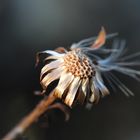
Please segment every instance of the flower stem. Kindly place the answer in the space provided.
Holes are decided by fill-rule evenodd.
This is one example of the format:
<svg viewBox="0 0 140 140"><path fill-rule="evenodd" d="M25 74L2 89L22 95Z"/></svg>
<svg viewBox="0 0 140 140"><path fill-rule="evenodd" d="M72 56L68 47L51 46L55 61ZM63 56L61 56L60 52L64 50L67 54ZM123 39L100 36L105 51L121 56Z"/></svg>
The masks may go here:
<svg viewBox="0 0 140 140"><path fill-rule="evenodd" d="M33 123L48 109L49 105L50 105L54 102L56 98L53 93L54 92L50 93L48 97L46 97L40 101L38 105L33 109L33 111L23 118L19 123L19 124L16 125L6 136L1 139L3 140L13 140L19 135L23 134L24 131Z"/></svg>

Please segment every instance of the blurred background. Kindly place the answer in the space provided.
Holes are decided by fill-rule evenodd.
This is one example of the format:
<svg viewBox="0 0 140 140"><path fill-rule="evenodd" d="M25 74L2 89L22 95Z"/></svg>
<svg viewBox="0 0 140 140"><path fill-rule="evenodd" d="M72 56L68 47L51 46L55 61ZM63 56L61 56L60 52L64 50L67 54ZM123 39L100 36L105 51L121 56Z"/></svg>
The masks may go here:
<svg viewBox="0 0 140 140"><path fill-rule="evenodd" d="M31 111L34 107L41 99L41 97L35 96L33 92L41 89L39 82L39 76L40 68L34 68L36 52L48 49L53 49L59 46L69 47L73 43L85 38L92 36L96 36L103 25L108 33L118 32L120 38L126 39L129 53L140 51L140 27L139 29L140 21L140 0L119 0L115 1L111 0L65 0L2 0L0 2L0 81L0 138L4 135L14 126L18 123L21 118ZM71 117L69 122L65 123L63 113L57 110L51 112L48 117L50 122L48 127L42 127L41 122L36 123L28 129L21 140L65 140L63 139L72 140L70 139L88 140L92 139L97 140L140 140L140 84L134 80L123 75L117 74L117 75L135 94L135 96L127 99L124 94L120 91L113 93L109 96L101 100L98 105L94 105L91 111L85 109L81 107L75 107L71 112Z"/></svg>

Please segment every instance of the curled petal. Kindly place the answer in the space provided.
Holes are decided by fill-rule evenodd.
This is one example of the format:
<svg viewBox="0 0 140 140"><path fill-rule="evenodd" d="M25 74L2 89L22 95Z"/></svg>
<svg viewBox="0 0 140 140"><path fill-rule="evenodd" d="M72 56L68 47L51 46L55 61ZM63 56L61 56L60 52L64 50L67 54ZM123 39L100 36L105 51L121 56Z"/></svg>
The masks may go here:
<svg viewBox="0 0 140 140"><path fill-rule="evenodd" d="M95 93L92 93L89 99L89 100L92 104L95 100Z"/></svg>
<svg viewBox="0 0 140 140"><path fill-rule="evenodd" d="M47 50L39 53L44 54L42 53L46 54L44 53L49 54L55 56L59 56L57 57L61 56L61 57L65 55L63 54L58 53L55 51Z"/></svg>
<svg viewBox="0 0 140 140"><path fill-rule="evenodd" d="M57 86L55 90L55 95L59 98L61 98L64 92L71 83L73 81L74 77L71 73L62 72L61 77Z"/></svg>
<svg viewBox="0 0 140 140"><path fill-rule="evenodd" d="M99 48L103 45L104 45L106 38L106 33L104 27L102 27L100 32L99 33L97 38L91 47L92 48Z"/></svg>
<svg viewBox="0 0 140 140"><path fill-rule="evenodd" d="M89 86L88 88L89 84L88 86L89 82L89 79L87 78L88 79L83 79L80 86L77 98L76 100L81 104L83 104L85 100L85 98L86 98L89 91Z"/></svg>
<svg viewBox="0 0 140 140"><path fill-rule="evenodd" d="M42 79L41 84L44 88L45 90L49 84L55 80L57 80L61 75L61 71L63 71L63 67L59 67L59 68L52 70L52 72L48 74Z"/></svg>
<svg viewBox="0 0 140 140"><path fill-rule="evenodd" d="M91 91L91 95L89 99L89 101L93 103L96 99L95 94L96 90L95 92L95 88L93 83L92 81L90 85Z"/></svg>
<svg viewBox="0 0 140 140"><path fill-rule="evenodd" d="M99 72L96 73L95 82L96 86L98 87L102 94L102 96L105 96L109 94L109 90L107 88L104 84L103 80L100 74L99 73Z"/></svg>
<svg viewBox="0 0 140 140"><path fill-rule="evenodd" d="M36 53L36 62L35 66L37 66L40 60L40 55L44 54L48 54L59 57L63 57L64 55L65 54L61 54L54 51L49 50L45 50L47 51L44 51Z"/></svg>
<svg viewBox="0 0 140 140"><path fill-rule="evenodd" d="M83 78L82 85L82 90L85 96L86 96L88 88L89 80L88 78L84 79Z"/></svg>
<svg viewBox="0 0 140 140"><path fill-rule="evenodd" d="M82 50L83 46L85 48L94 50L94 47L93 49L91 48L87 48L93 45L92 44L96 41L95 40L98 38L96 37L91 37L80 41L77 43L72 44L71 48L72 50L76 48L81 48ZM106 35L106 39L109 39L114 37L118 35L118 33L114 33Z"/></svg>
<svg viewBox="0 0 140 140"><path fill-rule="evenodd" d="M98 103L98 102L100 98L100 91L98 87L97 85L96 87L96 82L92 79L90 83L91 95L89 99L89 100L92 104L93 102Z"/></svg>
<svg viewBox="0 0 140 140"><path fill-rule="evenodd" d="M69 106L71 107L73 103L75 97L78 89L80 85L81 82L80 77L75 77L75 78L71 84L69 90L65 99L65 103Z"/></svg>
<svg viewBox="0 0 140 140"><path fill-rule="evenodd" d="M42 79L42 76L47 72L50 70L54 69L61 66L62 62L61 60L56 60L54 61L50 62L52 63L47 64L42 68L41 72L40 79Z"/></svg>
<svg viewBox="0 0 140 140"><path fill-rule="evenodd" d="M49 56L45 58L44 61L51 60L55 60L60 58L62 57L53 56Z"/></svg>

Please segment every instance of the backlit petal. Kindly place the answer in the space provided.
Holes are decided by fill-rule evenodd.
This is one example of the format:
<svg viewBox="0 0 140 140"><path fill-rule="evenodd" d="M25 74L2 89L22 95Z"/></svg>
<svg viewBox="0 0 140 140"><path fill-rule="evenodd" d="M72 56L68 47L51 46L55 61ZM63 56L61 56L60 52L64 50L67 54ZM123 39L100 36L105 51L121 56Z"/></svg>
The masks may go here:
<svg viewBox="0 0 140 140"><path fill-rule="evenodd" d="M94 43L91 47L92 48L98 48L102 46L103 45L104 45L106 38L106 33L104 28L102 27L100 32L99 33L97 38Z"/></svg>
<svg viewBox="0 0 140 140"><path fill-rule="evenodd" d="M56 51L47 50L40 53L44 53L51 54L51 55L60 57L61 55L61 57L65 55L66 54L61 54L56 52Z"/></svg>
<svg viewBox="0 0 140 140"><path fill-rule="evenodd" d="M42 86L46 89L49 84L55 80L57 80L61 75L62 70L63 72L63 67L59 67L59 68L52 70L51 73L49 73L43 78L41 82Z"/></svg>
<svg viewBox="0 0 140 140"><path fill-rule="evenodd" d="M87 78L85 79L83 79L82 84L82 90L85 96L86 96L88 88L87 88L89 83L89 79Z"/></svg>
<svg viewBox="0 0 140 140"><path fill-rule="evenodd" d="M75 78L72 83L71 82L70 88L65 99L65 103L71 107L75 97L78 89L81 82L80 77L75 77Z"/></svg>
<svg viewBox="0 0 140 140"><path fill-rule="evenodd" d="M108 95L109 93L109 91L105 85L104 86L103 79L102 80L101 76L98 72L96 73L95 82L97 87L98 87L102 94L102 96Z"/></svg>
<svg viewBox="0 0 140 140"><path fill-rule="evenodd" d="M44 61L48 60L52 60L51 59L53 60L62 58L61 57L55 56L49 56L45 58Z"/></svg>
<svg viewBox="0 0 140 140"><path fill-rule="evenodd" d="M91 96L90 97L89 100L91 102L93 103L96 100L96 97L97 96L95 92L97 92L95 91L94 83L92 81L90 85L90 89L91 89ZM96 96L95 95L96 95Z"/></svg>
<svg viewBox="0 0 140 140"><path fill-rule="evenodd" d="M59 82L55 90L55 95L59 98L61 98L64 92L71 83L73 81L74 77L71 73L68 73L64 71L61 75Z"/></svg>
<svg viewBox="0 0 140 140"><path fill-rule="evenodd" d="M41 72L40 79L42 79L42 76L47 72L50 70L54 69L61 66L62 62L61 60L56 60L54 61L50 62L52 63L47 64L42 68Z"/></svg>

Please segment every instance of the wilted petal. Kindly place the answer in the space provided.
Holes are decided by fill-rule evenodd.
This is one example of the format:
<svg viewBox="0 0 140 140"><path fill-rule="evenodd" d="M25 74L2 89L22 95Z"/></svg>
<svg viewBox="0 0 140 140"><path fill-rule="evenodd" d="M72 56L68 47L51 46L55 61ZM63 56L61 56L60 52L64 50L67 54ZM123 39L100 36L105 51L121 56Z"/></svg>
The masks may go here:
<svg viewBox="0 0 140 140"><path fill-rule="evenodd" d="M65 55L66 54L61 54L56 52L56 51L47 50L40 53L44 53L51 54L51 55L60 57L61 55L61 57Z"/></svg>
<svg viewBox="0 0 140 140"><path fill-rule="evenodd" d="M55 90L55 95L59 98L61 98L63 94L66 89L71 83L73 81L74 77L71 73L68 73L64 71L65 72L62 72L59 82Z"/></svg>
<svg viewBox="0 0 140 140"><path fill-rule="evenodd" d="M40 60L40 55L44 54L48 54L58 57L62 57L66 54L63 53L63 54L58 53L54 51L48 50L40 52L39 51L36 55L36 66L37 66Z"/></svg>
<svg viewBox="0 0 140 140"><path fill-rule="evenodd" d="M62 57L54 56L48 56L48 57L43 60L45 61L53 59L51 60L53 60L61 58Z"/></svg>
<svg viewBox="0 0 140 140"><path fill-rule="evenodd" d="M88 89L89 79L87 78L88 79L83 79L80 85L80 87L78 91L78 95L76 99L80 104L83 104L88 93Z"/></svg>
<svg viewBox="0 0 140 140"><path fill-rule="evenodd" d="M95 92L94 93L92 93L91 98L93 99L93 96L94 96L95 99L94 100L95 103L98 103L99 99L100 99L100 89L98 87L95 86ZM94 95L93 95L94 94Z"/></svg>
<svg viewBox="0 0 140 140"><path fill-rule="evenodd" d="M93 48L97 49L103 45L104 45L106 38L106 33L104 28L102 27L100 32L99 33L97 38L94 43L91 47L92 48Z"/></svg>
<svg viewBox="0 0 140 140"><path fill-rule="evenodd" d="M103 80L100 74L98 72L96 73L95 82L96 86L98 87L102 94L102 96L105 96L109 94L109 91L105 85L104 86Z"/></svg>
<svg viewBox="0 0 140 140"><path fill-rule="evenodd" d="M60 67L62 63L62 60L56 60L52 62L48 64L47 64L42 68L41 72L40 79L42 79L42 76L47 72L50 70Z"/></svg>
<svg viewBox="0 0 140 140"><path fill-rule="evenodd" d="M105 96L109 94L109 90L107 88L102 82L98 81L98 87L100 90L102 94L102 96Z"/></svg>
<svg viewBox="0 0 140 140"><path fill-rule="evenodd" d="M92 93L89 99L89 100L92 104L95 100L97 98L95 97L95 93Z"/></svg>
<svg viewBox="0 0 140 140"><path fill-rule="evenodd" d="M80 77L75 77L73 81L70 86L69 90L65 99L65 103L71 107L75 97L78 89L80 85L81 82Z"/></svg>
<svg viewBox="0 0 140 140"><path fill-rule="evenodd" d="M83 79L82 84L82 90L85 96L86 96L88 88L89 80L89 78L85 78L87 79Z"/></svg>
<svg viewBox="0 0 140 140"><path fill-rule="evenodd" d="M93 77L90 81L90 85L91 95L89 98L89 102L94 103L92 102L98 103L98 102L100 98L100 94L98 86L96 86L96 82Z"/></svg>
<svg viewBox="0 0 140 140"><path fill-rule="evenodd" d="M94 96L96 95L95 91L96 93L93 81L90 82L91 95L89 99L89 101L93 103L96 99L98 97Z"/></svg>
<svg viewBox="0 0 140 140"><path fill-rule="evenodd" d="M59 67L59 68L52 70L51 73L49 73L43 78L41 82L42 86L46 89L49 84L55 80L57 80L61 75L62 70L63 72L63 67Z"/></svg>

